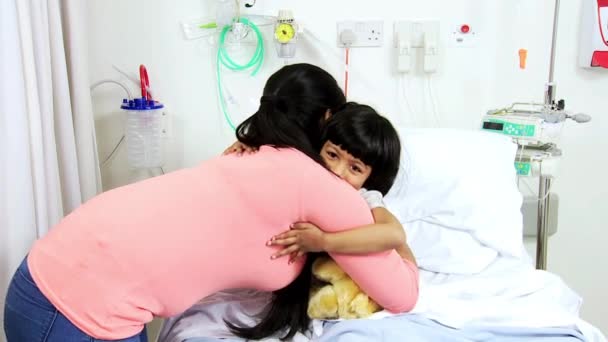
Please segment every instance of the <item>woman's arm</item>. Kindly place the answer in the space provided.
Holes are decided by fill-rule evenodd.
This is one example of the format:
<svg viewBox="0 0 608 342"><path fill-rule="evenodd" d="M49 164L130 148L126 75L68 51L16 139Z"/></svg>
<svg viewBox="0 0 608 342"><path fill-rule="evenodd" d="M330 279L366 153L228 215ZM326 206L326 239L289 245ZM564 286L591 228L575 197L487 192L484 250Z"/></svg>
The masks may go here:
<svg viewBox="0 0 608 342"><path fill-rule="evenodd" d="M402 245L395 249L396 251L403 259L408 261L417 266L417 263L414 255L406 241Z"/></svg>

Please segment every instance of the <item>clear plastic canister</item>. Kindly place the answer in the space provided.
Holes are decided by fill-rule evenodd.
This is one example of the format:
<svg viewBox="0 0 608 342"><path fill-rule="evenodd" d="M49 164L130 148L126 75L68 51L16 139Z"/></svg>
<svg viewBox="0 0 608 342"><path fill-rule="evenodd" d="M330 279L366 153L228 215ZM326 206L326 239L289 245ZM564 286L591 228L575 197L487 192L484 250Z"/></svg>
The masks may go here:
<svg viewBox="0 0 608 342"><path fill-rule="evenodd" d="M162 123L163 105L161 103L143 98L137 98L133 100L123 100L122 108L126 113L126 138L128 162L131 168L136 169L157 168L163 165Z"/></svg>

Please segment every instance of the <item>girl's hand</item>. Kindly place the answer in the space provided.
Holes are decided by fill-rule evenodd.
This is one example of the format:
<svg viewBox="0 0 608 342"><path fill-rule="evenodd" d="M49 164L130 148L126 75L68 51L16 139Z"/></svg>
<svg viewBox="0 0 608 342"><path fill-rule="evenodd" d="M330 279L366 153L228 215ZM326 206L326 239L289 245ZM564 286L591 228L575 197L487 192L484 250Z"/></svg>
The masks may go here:
<svg viewBox="0 0 608 342"><path fill-rule="evenodd" d="M269 246L284 246L284 249L272 255L270 259L275 259L287 255L291 255L289 263L291 263L308 252L320 252L325 250L326 234L316 226L310 223L296 223L291 225L290 230L275 236L266 244Z"/></svg>
<svg viewBox="0 0 608 342"><path fill-rule="evenodd" d="M222 155L226 155L230 154L235 153L238 155L246 154L250 154L255 152L258 150L257 149L246 145L238 141L234 143L224 151Z"/></svg>

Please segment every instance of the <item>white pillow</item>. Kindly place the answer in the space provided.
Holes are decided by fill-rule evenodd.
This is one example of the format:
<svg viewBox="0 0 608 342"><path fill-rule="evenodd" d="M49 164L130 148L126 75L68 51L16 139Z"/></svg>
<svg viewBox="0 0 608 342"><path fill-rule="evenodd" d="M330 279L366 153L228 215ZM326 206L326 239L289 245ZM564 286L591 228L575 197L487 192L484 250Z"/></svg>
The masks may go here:
<svg viewBox="0 0 608 342"><path fill-rule="evenodd" d="M522 233L523 227L521 211L522 197L516 185L516 173L513 163L516 156L517 148L510 138L496 134L479 131L448 129L399 129L403 149L400 171L395 184L386 197L387 206L404 224L407 234L417 234L411 246L417 256L421 257L420 267L437 272L456 273L475 273L480 271L494 259L497 253L518 257L522 255L523 248Z"/></svg>
<svg viewBox="0 0 608 342"><path fill-rule="evenodd" d="M415 220L404 224L408 243L414 254L419 267L426 270L434 272L453 274L474 274L479 272L486 268L496 257L498 253L494 250L488 247L483 246L476 239L466 232L448 229L422 220Z"/></svg>

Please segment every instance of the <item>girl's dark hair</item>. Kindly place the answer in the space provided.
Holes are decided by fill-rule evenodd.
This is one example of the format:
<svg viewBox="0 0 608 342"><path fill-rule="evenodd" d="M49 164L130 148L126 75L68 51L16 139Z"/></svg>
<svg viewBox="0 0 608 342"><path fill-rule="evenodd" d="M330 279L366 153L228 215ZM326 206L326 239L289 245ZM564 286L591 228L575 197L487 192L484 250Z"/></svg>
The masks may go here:
<svg viewBox="0 0 608 342"><path fill-rule="evenodd" d="M328 141L339 146L355 157L360 159L366 164L373 168L370 176L364 185L368 189L380 191L383 195L387 193L394 181L399 167L400 153L400 143L398 133L387 119L381 116L371 107L354 103L348 103L339 111L334 113L326 123L321 131L318 148L315 152L318 156L322 145ZM253 327L238 326L225 321L230 330L237 336L251 340L259 340L270 336L282 331L286 333L280 338L285 339L291 338L299 331L304 332L309 328L310 319L307 313L312 277L312 263L320 253L308 253L306 262L299 276L285 288L273 292L273 298L263 313L261 321Z"/></svg>
<svg viewBox="0 0 608 342"><path fill-rule="evenodd" d="M236 134L239 141L249 146L258 148L262 145L271 145L277 147L289 147L297 149L316 161L321 162L318 153L321 129L327 111L336 112L345 104L346 100L343 92L335 80L328 72L314 65L301 63L289 65L283 67L269 77L264 88L258 111L243 122L237 127Z"/></svg>
<svg viewBox="0 0 608 342"><path fill-rule="evenodd" d="M321 138L322 144L328 141L339 146L353 156L372 168L371 174L362 187L370 190L376 190L386 195L394 183L399 167L401 147L398 133L388 119L380 115L372 108L368 106L351 102L346 104L344 108L330 118L322 131Z"/></svg>

